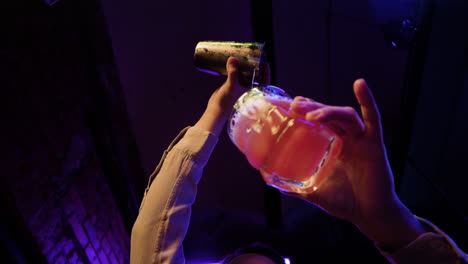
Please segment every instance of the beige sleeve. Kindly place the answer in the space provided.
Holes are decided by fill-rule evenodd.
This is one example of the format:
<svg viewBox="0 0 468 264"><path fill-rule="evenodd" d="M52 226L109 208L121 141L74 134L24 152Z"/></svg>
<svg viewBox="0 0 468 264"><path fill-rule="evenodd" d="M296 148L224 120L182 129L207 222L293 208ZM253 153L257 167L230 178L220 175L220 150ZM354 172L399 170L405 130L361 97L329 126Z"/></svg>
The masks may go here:
<svg viewBox="0 0 468 264"><path fill-rule="evenodd" d="M390 263L405 264L413 264L417 263L432 264L459 264L468 263L468 257L462 250L458 248L455 242L446 234L431 222L420 217L416 216L417 220L421 222L428 231L420 236L405 247L395 252L386 252L381 249L381 253L388 259Z"/></svg>
<svg viewBox="0 0 468 264"><path fill-rule="evenodd" d="M192 127L185 129L178 135L165 152L159 164L151 176L141 205L139 214L133 226L131 237L131 264L178 264L185 263L182 243L187 231L190 219L192 205L195 200L197 185L201 177L203 169L211 154L217 142L217 136L208 132Z"/></svg>

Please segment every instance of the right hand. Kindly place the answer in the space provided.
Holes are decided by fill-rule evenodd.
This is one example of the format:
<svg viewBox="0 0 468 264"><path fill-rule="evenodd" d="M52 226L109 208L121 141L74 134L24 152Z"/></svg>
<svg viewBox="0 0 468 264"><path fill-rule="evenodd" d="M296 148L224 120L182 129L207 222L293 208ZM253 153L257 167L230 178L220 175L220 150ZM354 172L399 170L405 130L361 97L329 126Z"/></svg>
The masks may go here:
<svg viewBox="0 0 468 264"><path fill-rule="evenodd" d="M379 110L371 92L364 80L360 79L354 82L354 93L361 107L362 119L356 111L350 107L328 106L303 97L296 97L291 106L293 111L305 117L307 121L323 123L327 125L341 137L343 143L341 152L323 182L313 193L305 194L285 193L299 197L320 207L332 215L350 221L360 228L363 233L376 242L390 248L400 247L413 240L424 231L422 227L395 194L392 170L389 164L383 139L382 129Z"/></svg>
<svg viewBox="0 0 468 264"><path fill-rule="evenodd" d="M220 134L230 114L235 103L240 96L250 88L248 83L244 80L242 75L239 70L238 61L235 57L230 57L227 61L226 65L227 73L227 79L219 88L214 91L209 100L205 111L195 126L218 135ZM270 77L269 68L267 64L264 73L264 84L268 84Z"/></svg>

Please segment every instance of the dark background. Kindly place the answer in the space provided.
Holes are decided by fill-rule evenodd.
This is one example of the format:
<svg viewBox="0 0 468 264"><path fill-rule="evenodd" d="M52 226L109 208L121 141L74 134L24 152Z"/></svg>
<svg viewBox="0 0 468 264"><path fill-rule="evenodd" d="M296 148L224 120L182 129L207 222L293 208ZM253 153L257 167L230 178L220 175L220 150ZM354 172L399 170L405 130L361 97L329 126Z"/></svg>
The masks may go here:
<svg viewBox="0 0 468 264"><path fill-rule="evenodd" d="M268 1L264 0L216 1L76 1L33 1L19 0L4 3L1 9L0 84L5 94L2 133L2 190L1 263L128 263L130 231L148 178L166 147L183 127L194 124L201 114L211 93L223 82L223 78L207 75L194 69L192 58L196 42L205 40L261 41L266 43L268 58L273 70L273 83L294 95L303 95L328 104L357 106L352 91L352 81L363 76L372 89L381 111L386 143L399 195L415 214L431 220L451 236L463 250L468 251L467 190L468 130L466 39L465 5L461 0ZM234 248L258 241L270 244L297 263L341 263L342 259L386 263L371 243L352 225L329 216L314 206L289 197L280 196L277 191L266 186L223 132L201 180L188 235L184 243L188 262L213 262Z"/></svg>

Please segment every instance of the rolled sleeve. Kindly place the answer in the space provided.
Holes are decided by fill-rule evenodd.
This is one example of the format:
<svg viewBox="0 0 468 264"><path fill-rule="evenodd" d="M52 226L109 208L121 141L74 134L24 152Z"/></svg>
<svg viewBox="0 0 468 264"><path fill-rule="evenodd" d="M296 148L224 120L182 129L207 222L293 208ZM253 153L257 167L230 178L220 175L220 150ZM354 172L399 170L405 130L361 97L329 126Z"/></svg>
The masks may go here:
<svg viewBox="0 0 468 264"><path fill-rule="evenodd" d="M381 253L392 263L404 264L409 263L442 264L457 264L468 263L468 257L462 250L458 248L456 244L449 236L428 220L415 216L416 218L428 231L420 236L403 248L395 252L386 252L381 249Z"/></svg>
<svg viewBox="0 0 468 264"><path fill-rule="evenodd" d="M187 155L191 155L194 160L201 165L205 166L218 140L217 136L212 133L199 129L195 127L190 127L181 141L176 144L174 148L183 152L187 152Z"/></svg>

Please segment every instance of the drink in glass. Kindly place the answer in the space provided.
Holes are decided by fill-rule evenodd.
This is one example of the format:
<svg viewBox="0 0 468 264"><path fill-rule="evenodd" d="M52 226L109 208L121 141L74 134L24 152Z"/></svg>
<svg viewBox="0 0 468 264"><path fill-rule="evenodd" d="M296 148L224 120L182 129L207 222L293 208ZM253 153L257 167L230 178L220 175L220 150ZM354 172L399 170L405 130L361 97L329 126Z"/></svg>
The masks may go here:
<svg viewBox="0 0 468 264"><path fill-rule="evenodd" d="M228 127L228 132L232 141L245 156L250 164L259 171L267 184L276 188L287 191L301 193L309 193L317 189L335 160L341 148L341 140L335 133L322 124L310 122L290 109L292 98L279 88L274 86L252 88L238 99L231 115Z"/></svg>

